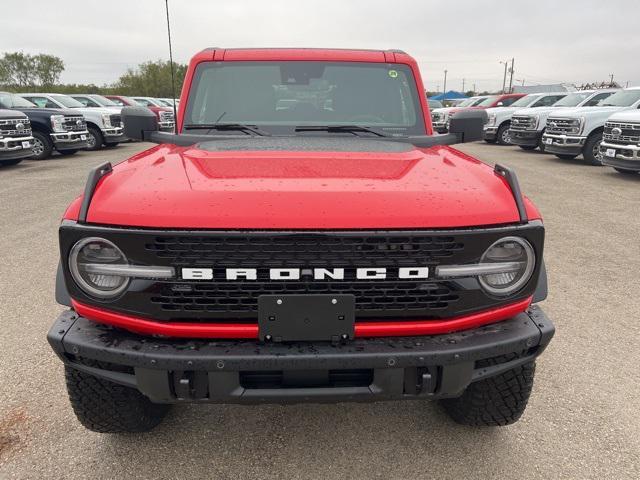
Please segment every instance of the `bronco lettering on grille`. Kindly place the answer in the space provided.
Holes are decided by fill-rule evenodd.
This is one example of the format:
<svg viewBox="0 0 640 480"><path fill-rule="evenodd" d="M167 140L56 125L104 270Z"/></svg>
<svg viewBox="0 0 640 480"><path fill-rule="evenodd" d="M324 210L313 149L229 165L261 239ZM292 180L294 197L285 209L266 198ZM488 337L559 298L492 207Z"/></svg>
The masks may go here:
<svg viewBox="0 0 640 480"><path fill-rule="evenodd" d="M385 280L389 275L399 279L429 279L429 267L403 267L395 269L391 275L387 268L379 267L373 268L356 268L347 272L347 277L355 278L359 280ZM312 278L316 280L345 280L345 268L315 268L311 269L291 268L273 268L268 270L270 280L299 280L303 277ZM242 280L258 280L258 268L226 268L224 272L224 279L229 281ZM214 280L214 268L181 268L181 276L183 280Z"/></svg>

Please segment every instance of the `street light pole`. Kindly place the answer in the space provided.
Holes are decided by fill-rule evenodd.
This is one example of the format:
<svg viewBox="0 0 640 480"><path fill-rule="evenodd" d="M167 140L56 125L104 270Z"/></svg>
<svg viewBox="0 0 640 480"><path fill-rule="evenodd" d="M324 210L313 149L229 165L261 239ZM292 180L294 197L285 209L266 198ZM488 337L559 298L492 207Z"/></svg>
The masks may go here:
<svg viewBox="0 0 640 480"><path fill-rule="evenodd" d="M448 72L445 68L444 72L444 76L443 93L443 100L446 100L446 91L447 73Z"/></svg>
<svg viewBox="0 0 640 480"><path fill-rule="evenodd" d="M507 61L505 62L501 61L498 63L504 64L504 74L503 79L502 94L504 94L505 93L506 83L507 68L509 62Z"/></svg>
<svg viewBox="0 0 640 480"><path fill-rule="evenodd" d="M513 82L514 68L514 58L512 58L511 65L510 74L509 89L509 93L512 93Z"/></svg>

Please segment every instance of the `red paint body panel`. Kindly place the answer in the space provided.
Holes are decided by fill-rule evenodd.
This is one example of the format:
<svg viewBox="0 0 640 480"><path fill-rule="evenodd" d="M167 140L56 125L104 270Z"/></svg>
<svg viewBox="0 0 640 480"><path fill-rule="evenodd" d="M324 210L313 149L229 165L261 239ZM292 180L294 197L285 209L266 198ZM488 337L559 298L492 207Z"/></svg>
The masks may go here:
<svg viewBox="0 0 640 480"><path fill-rule="evenodd" d="M408 229L451 228L508 224L519 221L518 212L511 192L504 179L494 174L491 167L453 148L439 147L424 150L416 149L401 153L343 152L308 152L238 151L212 152L191 148L162 145L141 153L114 167L113 172L103 178L96 189L88 214L88 221L97 224L157 228L200 229ZM535 208L528 202L530 218L540 218ZM73 206L65 218L75 218L78 207Z"/></svg>
<svg viewBox="0 0 640 480"><path fill-rule="evenodd" d="M90 320L122 328L136 333L148 335L152 334L184 338L253 339L258 339L258 324L171 323L157 322L151 320L122 314L82 304L72 299L72 305L78 314ZM465 316L440 321L434 320L391 322L377 322L355 323L355 337L410 336L443 334L468 329L475 328L510 318L526 310L533 300L529 298L510 305Z"/></svg>
<svg viewBox="0 0 640 480"><path fill-rule="evenodd" d="M119 100L128 106L140 106L139 104L131 102L129 98L123 96L113 95L105 95L105 97L114 100ZM159 119L161 111L174 111L168 107L162 107L150 105L150 106L145 107L154 112L154 113Z"/></svg>

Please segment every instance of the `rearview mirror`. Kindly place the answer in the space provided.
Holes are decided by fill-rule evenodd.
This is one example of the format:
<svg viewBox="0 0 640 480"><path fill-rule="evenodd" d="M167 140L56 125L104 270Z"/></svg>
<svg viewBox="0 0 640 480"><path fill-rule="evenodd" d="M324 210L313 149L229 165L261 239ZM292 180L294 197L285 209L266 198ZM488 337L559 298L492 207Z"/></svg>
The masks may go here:
<svg viewBox="0 0 640 480"><path fill-rule="evenodd" d="M488 119L487 114L484 110L464 110L456 113L456 115L451 118L449 124L449 133L455 135L458 139L458 143L463 143L481 140L483 139L483 128Z"/></svg>
<svg viewBox="0 0 640 480"><path fill-rule="evenodd" d="M145 107L137 107L127 106L122 109L121 116L125 136L133 140L143 141L148 140L151 133L159 130L157 117L151 110Z"/></svg>

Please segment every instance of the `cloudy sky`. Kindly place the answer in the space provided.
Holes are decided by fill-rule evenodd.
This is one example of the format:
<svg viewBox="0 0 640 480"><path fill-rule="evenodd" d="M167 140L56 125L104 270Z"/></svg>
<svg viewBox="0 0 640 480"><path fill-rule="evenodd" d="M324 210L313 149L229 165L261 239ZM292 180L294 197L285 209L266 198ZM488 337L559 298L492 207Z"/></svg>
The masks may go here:
<svg viewBox="0 0 640 480"><path fill-rule="evenodd" d="M640 35L638 31L640 1L636 0L447 0L170 0L175 61L185 62L197 51L209 46L232 47L281 47L400 48L413 55L420 64L428 90L442 88L444 69L448 70L448 87L460 89L465 78L465 89L496 90L502 87L503 66L498 61L515 57L515 78L519 83L538 84L561 82L578 83L606 80L611 73L623 85L640 85ZM126 69L146 60L168 58L164 0L85 0L81 2L53 2L49 0L22 0L4 5L0 19L0 52L20 50L31 53L49 53L61 57L67 65L62 80L68 82L105 84L115 81Z"/></svg>

